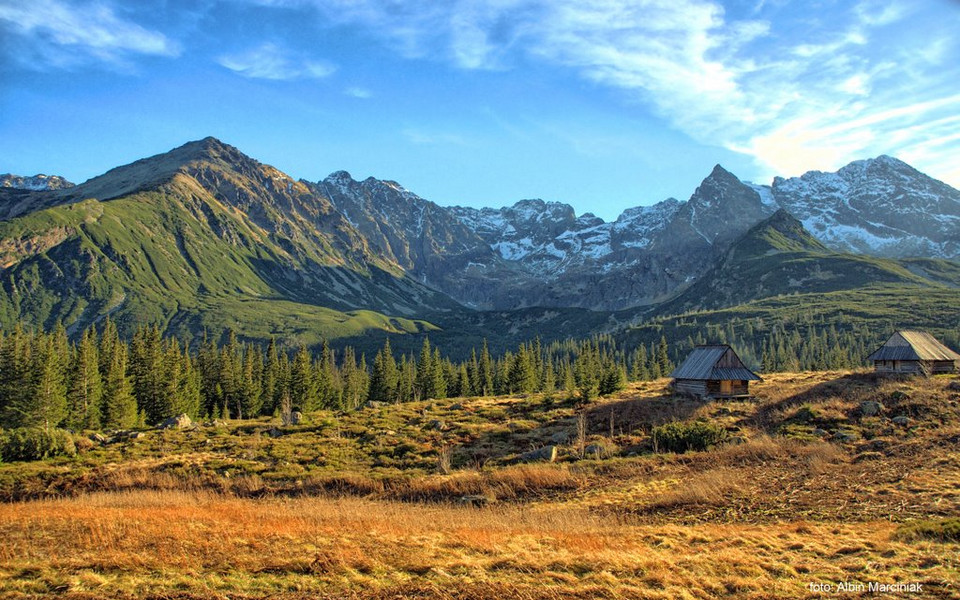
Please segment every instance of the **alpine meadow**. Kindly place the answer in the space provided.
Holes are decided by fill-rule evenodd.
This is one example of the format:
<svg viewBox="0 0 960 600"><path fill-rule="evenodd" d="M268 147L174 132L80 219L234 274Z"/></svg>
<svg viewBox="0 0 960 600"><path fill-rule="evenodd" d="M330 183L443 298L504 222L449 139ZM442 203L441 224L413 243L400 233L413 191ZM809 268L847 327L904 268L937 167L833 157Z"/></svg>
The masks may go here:
<svg viewBox="0 0 960 600"><path fill-rule="evenodd" d="M798 598L960 599L960 173L956 166L960 11L953 2L665 0L548 1L238 0L0 0L0 173L0 251L0 600L310 600L482 600Z"/></svg>

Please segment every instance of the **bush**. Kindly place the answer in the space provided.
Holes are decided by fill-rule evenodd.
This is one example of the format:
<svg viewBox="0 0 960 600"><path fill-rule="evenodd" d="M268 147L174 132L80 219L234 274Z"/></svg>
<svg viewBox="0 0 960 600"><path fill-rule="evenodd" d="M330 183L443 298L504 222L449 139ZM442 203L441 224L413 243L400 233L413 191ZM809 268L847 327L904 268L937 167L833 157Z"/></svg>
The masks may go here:
<svg viewBox="0 0 960 600"><path fill-rule="evenodd" d="M653 441L655 450L661 452L672 452L681 453L689 451L704 451L724 441L728 434L720 425L699 421L689 423L679 422L672 422L653 428Z"/></svg>
<svg viewBox="0 0 960 600"><path fill-rule="evenodd" d="M944 542L960 542L960 518L946 518L948 519L919 521L903 524L898 528L893 537L901 541L912 541L926 539Z"/></svg>
<svg viewBox="0 0 960 600"><path fill-rule="evenodd" d="M26 461L41 460L57 456L75 456L77 452L76 446L70 433L60 429L47 430L39 428L19 428L6 431L0 440L0 454L4 461Z"/></svg>

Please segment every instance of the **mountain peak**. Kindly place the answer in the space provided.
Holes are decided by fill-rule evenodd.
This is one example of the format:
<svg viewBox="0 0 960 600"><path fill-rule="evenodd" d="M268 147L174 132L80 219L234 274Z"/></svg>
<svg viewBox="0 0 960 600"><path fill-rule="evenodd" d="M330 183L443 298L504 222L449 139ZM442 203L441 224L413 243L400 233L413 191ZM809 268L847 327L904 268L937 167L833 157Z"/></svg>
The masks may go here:
<svg viewBox="0 0 960 600"><path fill-rule="evenodd" d="M21 176L7 173L0 176L0 187L33 191L41 191L62 189L74 187L74 184L63 178L55 175L51 176L40 174L30 177Z"/></svg>
<svg viewBox="0 0 960 600"><path fill-rule="evenodd" d="M749 247L754 254L778 252L815 252L820 253L828 251L826 247L809 233L799 221L786 210L781 208L772 215L751 228L731 249L739 248L741 252L744 247Z"/></svg>

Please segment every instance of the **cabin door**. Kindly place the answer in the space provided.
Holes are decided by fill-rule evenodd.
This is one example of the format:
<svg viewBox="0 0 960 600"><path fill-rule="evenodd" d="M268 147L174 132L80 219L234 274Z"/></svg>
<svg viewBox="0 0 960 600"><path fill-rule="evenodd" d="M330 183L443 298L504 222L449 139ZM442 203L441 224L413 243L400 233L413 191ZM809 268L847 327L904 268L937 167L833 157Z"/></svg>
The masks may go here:
<svg viewBox="0 0 960 600"><path fill-rule="evenodd" d="M720 391L721 395L731 395L732 391L732 380L720 380Z"/></svg>

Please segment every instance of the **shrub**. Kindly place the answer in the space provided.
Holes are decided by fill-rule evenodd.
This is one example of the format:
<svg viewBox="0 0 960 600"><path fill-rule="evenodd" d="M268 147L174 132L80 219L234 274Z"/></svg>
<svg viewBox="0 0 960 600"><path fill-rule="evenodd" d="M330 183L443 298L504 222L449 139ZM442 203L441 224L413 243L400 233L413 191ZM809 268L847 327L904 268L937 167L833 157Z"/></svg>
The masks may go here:
<svg viewBox="0 0 960 600"><path fill-rule="evenodd" d="M929 539L944 542L960 542L960 518L946 518L948 519L918 521L901 525L894 534L894 539L902 541L910 541L924 539Z"/></svg>
<svg viewBox="0 0 960 600"><path fill-rule="evenodd" d="M672 452L681 453L689 451L704 451L718 444L726 439L727 433L724 428L716 424L699 421L689 422L672 422L653 428L654 450L661 452Z"/></svg>
<svg viewBox="0 0 960 600"><path fill-rule="evenodd" d="M78 453L73 438L69 432L59 429L47 430L39 428L17 428L5 432L0 443L0 454L5 461L26 461L41 460L57 456L73 456Z"/></svg>

